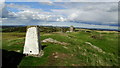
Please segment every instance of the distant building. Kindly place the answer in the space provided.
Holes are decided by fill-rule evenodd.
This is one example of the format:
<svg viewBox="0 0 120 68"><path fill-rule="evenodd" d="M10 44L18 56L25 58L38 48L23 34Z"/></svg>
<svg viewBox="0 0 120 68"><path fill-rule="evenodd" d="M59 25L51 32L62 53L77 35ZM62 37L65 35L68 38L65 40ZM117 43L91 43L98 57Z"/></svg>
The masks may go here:
<svg viewBox="0 0 120 68"><path fill-rule="evenodd" d="M72 25L70 28L70 32L74 32L75 29Z"/></svg>

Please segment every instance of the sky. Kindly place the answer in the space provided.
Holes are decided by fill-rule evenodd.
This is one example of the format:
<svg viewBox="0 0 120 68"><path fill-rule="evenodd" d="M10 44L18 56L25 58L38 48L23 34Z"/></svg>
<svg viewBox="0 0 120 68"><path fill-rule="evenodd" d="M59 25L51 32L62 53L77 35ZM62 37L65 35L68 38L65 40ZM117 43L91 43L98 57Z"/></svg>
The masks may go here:
<svg viewBox="0 0 120 68"><path fill-rule="evenodd" d="M48 2L6 2L0 3L0 22L2 22L2 25L42 25L59 26L70 26L72 25L76 27L91 28L97 28L114 29L118 29L118 2L71 2L53 2L49 0Z"/></svg>

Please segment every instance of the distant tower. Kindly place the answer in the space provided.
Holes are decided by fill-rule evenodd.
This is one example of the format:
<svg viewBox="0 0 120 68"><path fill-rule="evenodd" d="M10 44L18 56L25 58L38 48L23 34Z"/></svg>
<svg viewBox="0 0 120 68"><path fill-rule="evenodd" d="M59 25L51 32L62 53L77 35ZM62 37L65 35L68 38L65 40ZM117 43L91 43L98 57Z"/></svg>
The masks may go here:
<svg viewBox="0 0 120 68"><path fill-rule="evenodd" d="M75 28L72 26L70 26L70 32L73 32Z"/></svg>
<svg viewBox="0 0 120 68"><path fill-rule="evenodd" d="M25 39L25 43L24 47L23 54L30 55L39 55L41 50L40 37L39 27L37 26L28 26L27 29L26 38Z"/></svg>

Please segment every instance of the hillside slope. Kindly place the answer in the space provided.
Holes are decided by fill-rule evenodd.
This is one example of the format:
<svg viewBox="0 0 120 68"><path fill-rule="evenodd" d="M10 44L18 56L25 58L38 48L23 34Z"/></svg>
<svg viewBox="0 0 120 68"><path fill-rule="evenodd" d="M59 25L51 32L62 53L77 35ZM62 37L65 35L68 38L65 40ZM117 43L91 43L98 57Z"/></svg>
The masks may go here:
<svg viewBox="0 0 120 68"><path fill-rule="evenodd" d="M41 43L44 48L43 51L44 51L44 55L41 57L36 57L28 56L24 57L19 65L20 66L118 66L118 32L110 32L112 33L106 32L100 32L92 30L90 32L86 32L84 29L83 31L67 33L56 32L50 33L41 33L41 41L47 39L51 38L52 39L57 41L60 43L52 42L43 42ZM15 51L21 53L22 53L24 44L25 37L25 33L12 32L10 33L2 33L3 36L2 41L2 49L8 50L11 51ZM61 44L61 43L65 43L66 44Z"/></svg>

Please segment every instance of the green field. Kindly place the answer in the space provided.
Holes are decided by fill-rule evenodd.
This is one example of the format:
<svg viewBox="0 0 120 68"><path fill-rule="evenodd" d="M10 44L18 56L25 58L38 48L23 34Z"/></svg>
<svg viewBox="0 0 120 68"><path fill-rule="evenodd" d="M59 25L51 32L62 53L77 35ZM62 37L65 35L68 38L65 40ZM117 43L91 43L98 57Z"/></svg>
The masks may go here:
<svg viewBox="0 0 120 68"><path fill-rule="evenodd" d="M44 51L44 55L41 57L36 57L28 56L24 57L19 65L20 66L117 66L119 65L118 60L118 32L106 31L106 32L101 31L99 32L96 30L90 30L90 32L85 32L85 30L82 30L82 31L66 33L58 32L49 33L45 33L41 32L41 40L48 39L46 38L51 38L60 42L64 42L68 44L69 45L65 45L54 43L41 43L43 47L44 46L46 45L46 47L42 50ZM22 53L23 51L24 44L25 38L25 32L3 32L2 35L2 49L4 49L10 51L14 51Z"/></svg>

